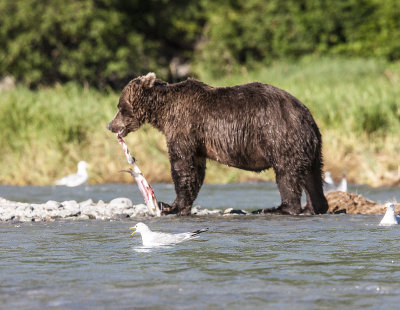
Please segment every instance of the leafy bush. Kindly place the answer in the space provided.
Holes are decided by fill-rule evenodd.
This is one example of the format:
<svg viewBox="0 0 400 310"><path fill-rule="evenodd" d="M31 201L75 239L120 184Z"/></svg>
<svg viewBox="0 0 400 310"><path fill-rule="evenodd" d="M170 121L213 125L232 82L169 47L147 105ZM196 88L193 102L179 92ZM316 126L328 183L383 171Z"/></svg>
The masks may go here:
<svg viewBox="0 0 400 310"><path fill-rule="evenodd" d="M238 66L245 66L255 69L259 66L269 64L274 60L281 59L296 59L308 54L338 54L367 57L381 57L391 60L400 60L400 3L396 0L328 0L324 1L316 0L288 0L284 1L274 0L267 1L257 0L225 0L227 1L212 2L205 29L202 49L198 50L196 56L199 67L207 67L217 76L232 72Z"/></svg>
<svg viewBox="0 0 400 310"><path fill-rule="evenodd" d="M173 63L181 64L190 61L195 64L193 73L198 73L205 68L216 75L232 72L243 65L251 69L279 59L297 59L309 54L341 54L366 57L380 57L390 60L400 60L400 2L396 0L285 0L204 0L198 1L176 0L148 0L144 1L106 0L1 0L0 5L0 76L9 74L31 86L71 81L82 83L86 82L99 87L122 87L131 77L150 71L156 71L160 77L171 80L176 79L171 68Z"/></svg>
<svg viewBox="0 0 400 310"><path fill-rule="evenodd" d="M0 6L0 74L10 74L29 85L48 84L73 80L81 83L86 82L102 87L108 84L120 87L131 77L154 69L167 79L170 55L184 52L188 48L184 45L194 40L201 25L201 16L197 17L194 5L188 6L184 0L167 1L157 0L135 1L101 0L72 0L68 1L56 0L2 0Z"/></svg>

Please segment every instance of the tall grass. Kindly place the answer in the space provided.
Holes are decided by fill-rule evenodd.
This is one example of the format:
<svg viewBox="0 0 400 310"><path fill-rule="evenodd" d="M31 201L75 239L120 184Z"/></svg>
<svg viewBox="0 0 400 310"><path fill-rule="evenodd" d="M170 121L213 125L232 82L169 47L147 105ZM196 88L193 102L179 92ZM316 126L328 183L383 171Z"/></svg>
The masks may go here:
<svg viewBox="0 0 400 310"><path fill-rule="evenodd" d="M323 134L325 169L330 170L337 176L346 172L351 181L376 185L400 179L398 173L400 154L400 64L390 64L384 61L371 59L320 59L306 58L296 63L281 62L250 72L241 67L232 75L220 80L213 79L204 71L199 70L200 79L214 86L223 86L258 81L275 85L293 94L310 108ZM115 113L119 94L114 92L104 93L70 84L66 85L32 91L20 86L14 90L0 93L0 183L17 184L53 184L56 179L75 170L78 160L86 160L90 165L91 183L131 181L130 175L117 173L128 165L114 135L105 128ZM141 130L127 137L127 142L144 174L153 182L170 181L170 170L164 137L149 126L144 126ZM270 180L274 177L272 172L257 174L242 171L210 162L207 171L206 182L229 182L256 179Z"/></svg>
<svg viewBox="0 0 400 310"><path fill-rule="evenodd" d="M128 175L117 173L122 169L127 167L123 153L115 138L106 128L107 123L115 113L119 95L115 93L106 94L69 84L68 85L32 91L22 87L1 94L0 117L0 139L1 151L0 164L2 172L0 176L0 183L17 184L53 184L56 179L76 170L76 165L79 160L86 160L90 165L89 172L93 183L101 182L124 181L129 181ZM153 180L158 181L166 181L169 167L164 167L168 162L163 153L162 139L161 135L151 132L148 126L135 135L131 135L127 140L133 151L138 150L137 156L138 162L146 162L148 168L154 167L151 172L155 173ZM160 172L160 178L156 172Z"/></svg>

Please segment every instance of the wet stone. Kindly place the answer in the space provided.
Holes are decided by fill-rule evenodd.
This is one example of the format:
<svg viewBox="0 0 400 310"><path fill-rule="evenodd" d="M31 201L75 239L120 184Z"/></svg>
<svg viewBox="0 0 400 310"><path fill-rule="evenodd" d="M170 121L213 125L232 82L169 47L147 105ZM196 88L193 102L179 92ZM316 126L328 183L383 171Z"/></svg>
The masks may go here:
<svg viewBox="0 0 400 310"><path fill-rule="evenodd" d="M223 214L226 215L245 215L249 214L249 213L243 210L237 209L229 208L225 210Z"/></svg>

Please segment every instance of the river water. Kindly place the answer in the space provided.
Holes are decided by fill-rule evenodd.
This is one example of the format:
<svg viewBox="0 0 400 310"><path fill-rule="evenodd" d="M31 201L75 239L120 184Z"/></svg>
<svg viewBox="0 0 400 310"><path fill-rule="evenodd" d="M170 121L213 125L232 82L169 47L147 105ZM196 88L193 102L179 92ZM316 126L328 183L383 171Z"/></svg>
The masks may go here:
<svg viewBox="0 0 400 310"><path fill-rule="evenodd" d="M314 216L265 216L261 215L235 216L177 217L126 219L107 221L94 220L21 223L0 223L0 309L135 309L142 308L167 309L397 309L400 302L400 227L378 227L381 215L340 215ZM141 203L142 199L135 185L107 184L75 188L47 187L22 187L0 186L0 196L11 200L35 202L74 200L81 201L88 199L109 201L117 197L128 197L135 203ZM211 209L216 208L224 209L230 207L251 210L279 204L279 194L274 183L246 183L225 185L204 185L195 204ZM140 236L131 236L129 228L139 221L143 221L156 231L171 232L182 232L209 227L208 231L195 240L169 247L148 249L142 249ZM373 189L365 186L353 186L349 189L375 201L400 200L400 190L396 188ZM153 186L159 201L171 202L175 192L171 185L161 184Z"/></svg>

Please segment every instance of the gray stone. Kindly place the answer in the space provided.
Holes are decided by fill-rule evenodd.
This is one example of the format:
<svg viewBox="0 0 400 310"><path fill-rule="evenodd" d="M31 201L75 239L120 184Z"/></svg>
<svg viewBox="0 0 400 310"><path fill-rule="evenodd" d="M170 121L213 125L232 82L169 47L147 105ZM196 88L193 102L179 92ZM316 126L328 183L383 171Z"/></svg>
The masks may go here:
<svg viewBox="0 0 400 310"><path fill-rule="evenodd" d="M222 211L218 209L211 210L207 209L204 209L198 206L193 206L191 210L191 215L197 215L201 216L210 215L221 215L222 213Z"/></svg>
<svg viewBox="0 0 400 310"><path fill-rule="evenodd" d="M150 216L147 206L143 204L134 205L130 199L126 198L117 198L112 200L108 204L101 200L96 203L90 199L79 203L73 200L61 202L53 201L48 201L42 204L35 204L10 201L0 197L0 221L19 221L23 222L36 221L52 221L56 219L84 220L93 219L99 219L104 220L131 217L130 218ZM191 211L191 214L204 216L208 215L239 214L233 212L239 211L245 212L241 210L228 209L224 212L218 209L214 210L204 209L198 206L194 206Z"/></svg>
<svg viewBox="0 0 400 310"><path fill-rule="evenodd" d="M246 215L249 213L243 210L230 208L227 209L223 212L223 214L224 216L229 215Z"/></svg>

